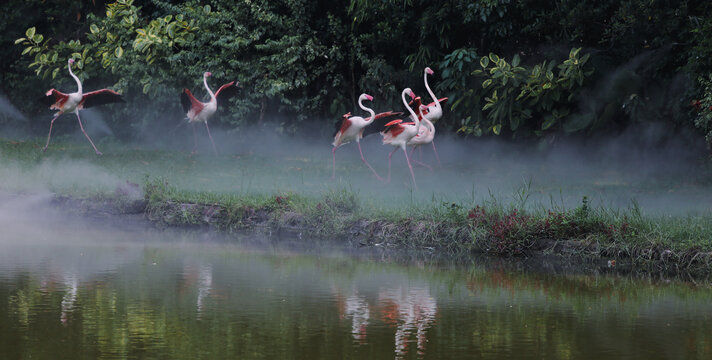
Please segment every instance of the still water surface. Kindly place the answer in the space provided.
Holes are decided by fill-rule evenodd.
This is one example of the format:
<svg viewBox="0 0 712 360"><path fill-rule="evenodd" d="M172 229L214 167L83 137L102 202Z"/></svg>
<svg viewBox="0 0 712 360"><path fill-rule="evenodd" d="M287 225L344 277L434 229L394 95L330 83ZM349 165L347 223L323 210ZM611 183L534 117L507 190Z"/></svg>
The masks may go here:
<svg viewBox="0 0 712 360"><path fill-rule="evenodd" d="M394 359L708 359L712 358L712 288L706 283L605 273L605 268L592 276L536 269L521 263L508 263L490 259L476 259L454 264L419 255L407 257L380 250L348 249L337 245L275 238L233 236L228 239L203 231L154 230L132 222L116 224L78 222L53 214L42 221L5 213L0 219L0 336L0 359L103 359L140 358L163 359L312 359L324 358Z"/></svg>

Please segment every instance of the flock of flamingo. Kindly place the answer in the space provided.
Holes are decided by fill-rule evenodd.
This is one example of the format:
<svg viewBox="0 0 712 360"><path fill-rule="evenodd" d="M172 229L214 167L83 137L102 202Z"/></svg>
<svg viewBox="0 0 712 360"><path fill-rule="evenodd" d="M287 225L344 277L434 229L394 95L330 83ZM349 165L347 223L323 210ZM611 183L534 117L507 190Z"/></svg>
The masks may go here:
<svg viewBox="0 0 712 360"><path fill-rule="evenodd" d="M409 113L409 122L394 118L404 114L400 112L389 111L377 114L370 108L363 104L364 100L373 101L373 97L365 93L361 94L358 100L359 107L370 114L370 117L353 116L349 113L343 115L343 119L336 123L332 153L332 180L335 176L336 166L335 152L337 148L352 141L357 143L361 159L379 180L384 180L364 158L360 143L360 139L379 130L383 138L383 143L394 146L388 157L388 175L385 181L390 183L391 173L391 157L398 148L403 149L412 178L414 187L418 188L410 160L415 148L431 143L438 162L440 162L434 142L435 128L433 124L443 116L442 103L446 102L447 98L437 99L428 83L428 76L435 73L428 66L424 70L424 81L426 89L433 100L429 105L423 105L421 99L409 88L404 89L401 94L402 101ZM83 93L82 84L71 68L74 61L71 57L68 61L69 74L77 82L78 91L67 94L52 88L46 92L45 99L51 109L58 110L51 122L47 142L42 151L46 151L49 145L54 121L64 113L75 113L81 130L98 155L102 154L85 131L78 110L109 103L124 102L120 94L110 89L104 89ZM216 112L218 103L222 103L230 96L234 95L237 83L233 81L223 85L214 93L206 81L212 74L206 71L203 76L203 83L210 97L209 102L202 102L196 99L188 89L184 88L180 96L182 105L189 123L193 126L194 152L197 147L197 137L194 124L200 122L204 123L214 151L217 156L217 150L208 126L208 119ZM405 148L412 146L411 156ZM406 94L412 99L409 103L406 99ZM429 167L428 165L418 161L421 166Z"/></svg>

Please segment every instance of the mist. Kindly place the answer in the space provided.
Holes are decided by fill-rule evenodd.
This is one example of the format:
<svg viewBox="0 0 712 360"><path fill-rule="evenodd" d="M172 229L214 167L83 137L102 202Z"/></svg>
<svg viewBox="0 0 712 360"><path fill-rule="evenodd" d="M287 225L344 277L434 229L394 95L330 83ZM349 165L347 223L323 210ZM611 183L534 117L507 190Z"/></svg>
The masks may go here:
<svg viewBox="0 0 712 360"><path fill-rule="evenodd" d="M51 143L48 152L28 154L29 162L16 161L0 152L0 190L38 194L61 192L113 192L127 182L140 183L147 177L162 178L181 191L202 192L240 196L259 194L292 194L319 197L346 191L355 194L362 205L386 209L422 205L449 206L454 203L465 206L495 202L505 205L533 209L573 208L580 205L584 196L595 206L617 209L640 208L644 213L674 215L709 213L712 202L712 184L704 159L706 152L704 140L694 131L654 122L635 123L619 134L588 138L568 136L546 144L516 142L502 137L465 138L439 129L434 140L442 163L438 165L431 145L412 154L433 168L414 165L417 186L415 190L402 150L393 154L391 180L388 184L378 181L361 161L355 142L344 145L336 151L336 178L331 180L332 119L312 119L311 125L300 125L296 135L287 130L295 120L287 117L266 119L261 125L249 125L229 130L220 126L219 117L224 108L210 121L211 132L220 156L214 157L204 124L195 124L199 152L192 156L193 132L176 103L176 108L164 109L164 117L147 124L134 142L119 143L101 115L111 108L91 109L81 113L87 131L105 155L95 158L72 113L63 115L56 121L53 142L69 136L77 148L86 148L86 158L77 159L56 143ZM365 157L381 176L387 177L389 152L394 148L382 144L378 133L361 140ZM0 110L9 114L15 109L0 100ZM31 121L49 121L51 113ZM3 134L14 134L11 128Z"/></svg>

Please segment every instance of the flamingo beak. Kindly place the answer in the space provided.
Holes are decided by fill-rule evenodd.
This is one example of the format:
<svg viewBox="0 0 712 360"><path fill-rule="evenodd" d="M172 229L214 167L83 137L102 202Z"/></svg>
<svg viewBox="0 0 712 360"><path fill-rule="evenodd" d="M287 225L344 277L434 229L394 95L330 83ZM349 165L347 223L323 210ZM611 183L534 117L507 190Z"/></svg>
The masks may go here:
<svg viewBox="0 0 712 360"><path fill-rule="evenodd" d="M206 76L210 77L211 75L212 77L212 73L210 72L206 72Z"/></svg>
<svg viewBox="0 0 712 360"><path fill-rule="evenodd" d="M429 75L433 75L434 73L434 72L431 68L427 67L425 70Z"/></svg>
<svg viewBox="0 0 712 360"><path fill-rule="evenodd" d="M414 92L410 91L408 95L410 96L412 100L415 100L416 96L415 96Z"/></svg>
<svg viewBox="0 0 712 360"><path fill-rule="evenodd" d="M67 61L71 64L72 64L76 61L72 58L71 58Z"/></svg>
<svg viewBox="0 0 712 360"><path fill-rule="evenodd" d="M370 101L373 101L373 97L369 95L366 95L366 99Z"/></svg>

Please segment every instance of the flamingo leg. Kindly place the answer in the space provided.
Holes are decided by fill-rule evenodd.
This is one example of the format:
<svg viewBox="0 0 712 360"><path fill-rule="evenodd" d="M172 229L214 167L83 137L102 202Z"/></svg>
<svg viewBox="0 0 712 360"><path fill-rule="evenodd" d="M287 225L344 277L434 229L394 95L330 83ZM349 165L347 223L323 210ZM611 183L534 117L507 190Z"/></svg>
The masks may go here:
<svg viewBox="0 0 712 360"><path fill-rule="evenodd" d="M58 114L51 120L49 132L46 144L42 151L44 151L43 152L47 150L50 140L52 129L53 124L56 119L61 115L61 114L62 113Z"/></svg>
<svg viewBox="0 0 712 360"><path fill-rule="evenodd" d="M194 123L191 123L192 128L194 137L194 147L191 153L192 154L198 153L197 152L197 136L196 132L195 125Z"/></svg>
<svg viewBox="0 0 712 360"><path fill-rule="evenodd" d="M393 154L397 149L397 146L389 155L388 160L389 158L388 165L388 176L386 182L386 183L390 183L391 173L391 158Z"/></svg>
<svg viewBox="0 0 712 360"><path fill-rule="evenodd" d="M441 167L442 167L439 156L438 155L434 142L435 141L431 141L436 158L438 162L438 166Z"/></svg>
<svg viewBox="0 0 712 360"><path fill-rule="evenodd" d="M332 152L332 177L330 178L334 179L335 177L335 152L337 148L338 147L333 147Z"/></svg>
<svg viewBox="0 0 712 360"><path fill-rule="evenodd" d="M419 165L427 168L431 171L432 171L432 167L423 162L422 161L422 147L419 145L415 145L417 146L413 146L410 156L412 158L416 148L420 149L419 150L420 156L420 161L413 159L415 160L413 160L416 165Z"/></svg>
<svg viewBox="0 0 712 360"><path fill-rule="evenodd" d="M412 177L414 185L414 188L417 189L417 185L415 179L413 169L410 162L407 151L406 150L404 146L403 149L403 150L406 157L407 163L409 167Z"/></svg>
<svg viewBox="0 0 712 360"><path fill-rule="evenodd" d="M93 142L89 136L84 129L79 115L79 111L75 112L75 113L77 117L80 127L81 130L85 136L87 138L94 149L96 154L98 155L102 155L102 153L98 150Z"/></svg>
<svg viewBox="0 0 712 360"><path fill-rule="evenodd" d="M206 120L205 124L209 137L211 141L212 146L214 150L214 152L217 158L218 155L215 144L214 143L213 139L210 133L210 131Z"/></svg>
<svg viewBox="0 0 712 360"><path fill-rule="evenodd" d="M361 142L357 141L358 148L360 153L361 159L369 168L374 174L379 181L383 181L383 178L379 176L375 170L372 167L365 159L361 148L360 143Z"/></svg>

